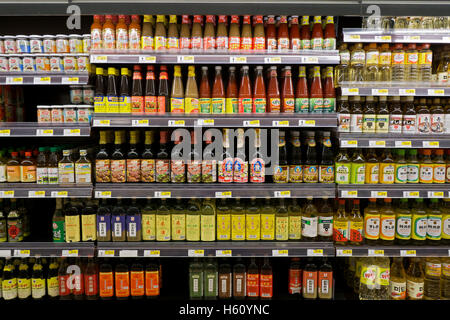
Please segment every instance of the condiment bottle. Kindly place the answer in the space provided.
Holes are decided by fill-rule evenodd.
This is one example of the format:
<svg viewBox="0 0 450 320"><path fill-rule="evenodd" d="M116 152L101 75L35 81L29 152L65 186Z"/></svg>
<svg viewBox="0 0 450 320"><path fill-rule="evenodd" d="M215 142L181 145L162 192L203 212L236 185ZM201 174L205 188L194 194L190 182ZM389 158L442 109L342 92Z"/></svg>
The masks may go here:
<svg viewBox="0 0 450 320"><path fill-rule="evenodd" d="M277 35L278 41L277 39L278 50L281 51L286 51L290 49L289 29L288 26L287 16L280 16L280 20L279 22Z"/></svg>
<svg viewBox="0 0 450 320"><path fill-rule="evenodd" d="M246 156L245 147L244 129L238 127L237 131L238 135L237 136L237 147L236 154L234 159L233 168L233 181L239 183L248 183L248 160Z"/></svg>
<svg viewBox="0 0 450 320"><path fill-rule="evenodd" d="M250 299L257 299L260 295L260 274L258 265L257 265L254 257L253 256L247 270L246 288L247 290L247 297Z"/></svg>
<svg viewBox="0 0 450 320"><path fill-rule="evenodd" d="M165 183L170 182L170 163L168 149L168 131L160 131L159 151L157 154L157 158L155 162L156 182L160 182Z"/></svg>
<svg viewBox="0 0 450 320"><path fill-rule="evenodd" d="M393 184L395 180L395 162L394 160L390 149L385 149L381 157L380 163L379 182L382 184Z"/></svg>
<svg viewBox="0 0 450 320"><path fill-rule="evenodd" d="M443 157L444 153L443 149L438 149L435 151L435 155L433 159L434 166L433 167L433 183L445 183L446 173L446 164Z"/></svg>
<svg viewBox="0 0 450 320"><path fill-rule="evenodd" d="M366 98L366 103L364 107L363 114L363 133L375 133L376 110L375 107L376 107L373 96L369 96L367 97Z"/></svg>
<svg viewBox="0 0 450 320"><path fill-rule="evenodd" d="M103 23L102 30L102 37L103 49L108 50L114 50L116 47L115 26L112 20L112 15L106 15L105 18L105 22Z"/></svg>
<svg viewBox="0 0 450 320"><path fill-rule="evenodd" d="M198 50L203 49L203 40L202 36L203 34L202 29L203 17L200 15L194 15L192 28L191 35L191 48L195 50Z"/></svg>
<svg viewBox="0 0 450 320"><path fill-rule="evenodd" d="M131 94L131 113L134 114L143 114L144 112L144 99L142 87L142 79L141 68L139 65L135 65L133 69L132 91Z"/></svg>
<svg viewBox="0 0 450 320"><path fill-rule="evenodd" d="M267 46L267 50L268 52L272 52L276 50L277 48L276 30L275 21L275 16L271 15L267 17L266 36Z"/></svg>
<svg viewBox="0 0 450 320"><path fill-rule="evenodd" d="M318 295L319 299L332 299L334 290L333 289L333 271L332 267L325 258L325 259L319 269L318 276Z"/></svg>
<svg viewBox="0 0 450 320"><path fill-rule="evenodd" d="M257 66L256 69L256 77L253 95L253 113L265 113L266 111L266 93L263 76L262 73L263 67L261 66Z"/></svg>
<svg viewBox="0 0 450 320"><path fill-rule="evenodd" d="M268 257L264 257L264 262L261 268L260 283L260 295L261 299L272 299L273 293L273 277L272 268L269 262L269 261Z"/></svg>
<svg viewBox="0 0 450 320"><path fill-rule="evenodd" d="M302 25L300 30L301 42L301 49L305 50L310 49L311 49L311 37L309 21L309 16L302 16Z"/></svg>
<svg viewBox="0 0 450 320"><path fill-rule="evenodd" d="M228 32L227 29L228 17L225 15L219 15L218 19L218 23L216 35L216 46L217 50L228 50L229 46Z"/></svg>
<svg viewBox="0 0 450 320"><path fill-rule="evenodd" d="M182 22L180 32L180 46L179 44L180 49L190 49L191 47L191 37L190 22L189 15L183 15L182 18Z"/></svg>
<svg viewBox="0 0 450 320"><path fill-rule="evenodd" d="M299 69L298 80L297 80L295 96L295 110L293 110L297 113L308 113L309 111L309 107L310 103L309 98L308 87L306 78L306 74L305 67L300 65Z"/></svg>
<svg viewBox="0 0 450 320"><path fill-rule="evenodd" d="M144 107L144 113L146 114L150 114L157 113L158 111L156 91L155 81L154 66L152 65L148 65L147 68L145 88Z"/></svg>
<svg viewBox="0 0 450 320"><path fill-rule="evenodd" d="M245 299L246 293L246 269L244 264L243 263L241 257L240 259L239 257L237 262L233 267L233 281L232 285L233 291L233 295L234 299Z"/></svg>
<svg viewBox="0 0 450 320"><path fill-rule="evenodd" d="M270 67L269 78L269 83L267 92L268 106L268 112L273 113L279 113L280 111L281 102L277 76L277 68L276 66L272 66Z"/></svg>
<svg viewBox="0 0 450 320"><path fill-rule="evenodd" d="M170 159L171 166L170 170L171 178L171 182L174 183L182 183L186 182L186 170L185 161L183 160L181 150L177 153L173 150L172 149L171 160ZM181 135L177 132L175 132L175 134L174 149L181 143Z"/></svg>
<svg viewBox="0 0 450 320"><path fill-rule="evenodd" d="M295 99L293 86L292 79L291 67L287 65L284 69L284 73L283 80L284 78L281 94L281 104L282 102L281 111L284 113L293 113L295 108Z"/></svg>
<svg viewBox="0 0 450 320"><path fill-rule="evenodd" d="M289 273L288 280L289 285L288 290L289 290L289 294L294 295L301 294L302 290L302 269L300 263L300 258L291 258L289 269Z"/></svg>
<svg viewBox="0 0 450 320"><path fill-rule="evenodd" d="M131 18L131 22L129 26L128 27L128 43L129 41L128 48L131 50L139 50L141 47L140 43L141 37L141 29L140 20L138 15L132 15Z"/></svg>
<svg viewBox="0 0 450 320"><path fill-rule="evenodd" d="M119 19L117 24L116 25L116 49L120 51L123 50L127 50L129 49L128 42L128 27L125 20L126 20L126 16L124 15L119 15Z"/></svg>
<svg viewBox="0 0 450 320"><path fill-rule="evenodd" d="M416 43L410 43L407 47L405 54L405 80L407 81L414 82L418 81L419 77L418 63L419 57L419 53L416 47Z"/></svg>
<svg viewBox="0 0 450 320"><path fill-rule="evenodd" d="M312 49L315 50L321 50L323 47L323 36L322 25L321 16L314 16L314 22L311 35L312 39Z"/></svg>
<svg viewBox="0 0 450 320"><path fill-rule="evenodd" d="M145 51L153 50L154 48L154 40L153 31L152 16L148 15L144 15L143 20L141 38L141 49ZM91 38L91 46L92 44L92 36Z"/></svg>
<svg viewBox="0 0 450 320"><path fill-rule="evenodd" d="M264 30L263 20L263 16L254 16L253 19L254 28L253 41L253 50L259 51L264 50L265 50L266 46L266 42Z"/></svg>
<svg viewBox="0 0 450 320"><path fill-rule="evenodd" d="M420 183L433 183L433 164L431 158L431 150L429 149L423 149L423 156L421 160L420 167L419 179Z"/></svg>
<svg viewBox="0 0 450 320"><path fill-rule="evenodd" d="M334 83L333 68L334 67L326 67L326 76L324 86L323 112L326 113L331 113L335 112L336 104L336 96Z"/></svg>
<svg viewBox="0 0 450 320"><path fill-rule="evenodd" d="M59 150L55 147L51 147L50 149L50 153L47 165L48 165L48 169L47 167L48 172L49 184L58 184L59 179L58 170L58 157L57 150ZM105 162L104 164L104 168L105 177L104 177L107 181L108 183L110 179L109 160L107 160L107 165ZM100 151L101 149L102 143L102 139L100 139ZM98 179L96 179L96 181L103 182ZM99 136L102 137L102 131ZM100 162L100 167L103 167L103 166ZM98 157L98 155L96 159L101 159ZM8 170L8 174L9 174L9 170L7 169ZM9 180L8 178L8 182L10 182Z"/></svg>
<svg viewBox="0 0 450 320"><path fill-rule="evenodd" d="M289 38L290 36L290 49L294 51L298 51L301 49L301 45L300 32L298 16L291 16L290 23Z"/></svg>
<svg viewBox="0 0 450 320"><path fill-rule="evenodd" d="M210 114L211 112L211 91L208 74L208 66L204 66L200 69L202 69L202 73L200 85L199 98L200 96L199 103L200 113L205 114Z"/></svg>
<svg viewBox="0 0 450 320"><path fill-rule="evenodd" d="M260 129L255 129L255 135L254 150L255 150L253 154L251 154L251 150L249 153L250 157L249 159L250 165L250 182L257 183L263 183L265 180L265 162L262 157L261 150L261 144Z"/></svg>
<svg viewBox="0 0 450 320"><path fill-rule="evenodd" d="M171 112L174 113L183 113L185 112L184 103L184 92L183 85L181 77L181 66L177 65L175 66L174 67L174 77L172 86L171 99Z"/></svg>
<svg viewBox="0 0 450 320"><path fill-rule="evenodd" d="M226 102L225 113L229 114L238 113L239 109L238 89L237 86L236 75L235 73L236 67L232 66L230 66L228 70L228 75L229 75L226 94Z"/></svg>
<svg viewBox="0 0 450 320"><path fill-rule="evenodd" d="M340 96L340 102L338 97L338 106L337 110L338 116L338 131L341 132L350 132L350 106L348 102L348 96Z"/></svg>
<svg viewBox="0 0 450 320"><path fill-rule="evenodd" d="M215 77L213 86L211 103L212 111L213 114L220 114L225 113L225 108L226 106L224 86L223 83L221 69L222 71L222 66L216 66L215 69Z"/></svg>
<svg viewBox="0 0 450 320"><path fill-rule="evenodd" d="M102 113L107 111L106 109L107 99L105 93L105 80L103 74L103 68L98 68L98 67L94 70L96 70L96 84L94 94L94 112L97 113Z"/></svg>
<svg viewBox="0 0 450 320"><path fill-rule="evenodd" d="M302 290L303 294L302 294L304 299L316 299L317 297L317 267L313 262L311 258L309 258L308 261L303 270L303 283L302 287L303 291Z"/></svg>
<svg viewBox="0 0 450 320"><path fill-rule="evenodd" d="M215 16L213 15L207 15L206 18L206 22L204 30L203 39L203 49L206 50L214 50L216 49L216 45L215 24Z"/></svg>
<svg viewBox="0 0 450 320"><path fill-rule="evenodd" d="M119 98L118 107L119 113L131 113L131 99L130 95L129 76L128 77L129 72L128 68L121 68L120 90L119 92L120 96Z"/></svg>
<svg viewBox="0 0 450 320"><path fill-rule="evenodd" d="M39 147L39 153L36 160L36 182L39 184L47 184L49 183L48 178L47 157L46 152L45 154L46 148L44 147ZM6 182L6 163L5 166L5 173L4 175L5 179L1 182ZM3 156L2 152L0 155L3 157Z"/></svg>
<svg viewBox="0 0 450 320"><path fill-rule="evenodd" d="M20 182L36 182L36 165L35 161L32 157L32 153L30 152L25 152L25 158L21 161L20 166Z"/></svg>
<svg viewBox="0 0 450 320"><path fill-rule="evenodd" d="M218 290L220 299L230 299L232 296L232 276L231 271L232 273L231 267L228 263L224 263L219 265L219 273L218 271L219 277L218 275L219 281Z"/></svg>
<svg viewBox="0 0 450 320"><path fill-rule="evenodd" d="M229 50L232 51L236 51L240 50L241 40L240 35L239 22L240 24L239 17L240 16L233 15L235 16L231 16L231 20L229 32Z"/></svg>
<svg viewBox="0 0 450 320"><path fill-rule="evenodd" d="M349 239L349 220L346 214L345 205L345 199L339 199L338 207L333 220L333 238L335 245L346 245Z"/></svg>
<svg viewBox="0 0 450 320"><path fill-rule="evenodd" d="M165 16L163 15L157 15L155 31L154 42L154 49L158 51L162 51L166 49L167 45L167 38L165 24L164 26Z"/></svg>
<svg viewBox="0 0 450 320"><path fill-rule="evenodd" d="M106 103L107 103L106 108L107 113L115 113L119 112L119 101L118 96L117 83L115 75L115 68L108 68L107 89L106 94L107 98Z"/></svg>
<svg viewBox="0 0 450 320"><path fill-rule="evenodd" d="M431 115L430 119L431 124L430 128L432 133L435 134L440 134L444 133L445 130L444 125L445 112L441 104L441 99L437 98L433 98L433 104L430 109L430 115Z"/></svg>
<svg viewBox="0 0 450 320"><path fill-rule="evenodd" d="M177 50L179 47L179 38L177 20L177 16L175 15L170 15L168 30L167 37L167 49L172 50Z"/></svg>
<svg viewBox="0 0 450 320"><path fill-rule="evenodd" d="M243 25L241 34L240 45L240 49L248 51L253 49L253 40L251 22L251 18L248 14L243 17Z"/></svg>
<svg viewBox="0 0 450 320"><path fill-rule="evenodd" d="M215 151L211 149L212 139L212 135L209 131L205 131L205 145L203 153L202 167L201 174L202 175L201 180L204 183L212 183L217 182L217 161L213 159L215 159Z"/></svg>
<svg viewBox="0 0 450 320"><path fill-rule="evenodd" d="M351 96L350 99L351 112L350 117L350 132L356 132L360 133L362 132L363 122L363 111L359 96Z"/></svg>
<svg viewBox="0 0 450 320"><path fill-rule="evenodd" d="M251 87L248 70L249 72L249 67L247 66L243 66L241 70L242 70L242 74L240 87L239 92L239 113L251 113L252 111L253 103Z"/></svg>
<svg viewBox="0 0 450 320"><path fill-rule="evenodd" d="M320 67L318 66L314 66L313 71L313 76L310 88L310 104L309 111L313 113L322 113L323 111L323 95L321 78L320 73Z"/></svg>
<svg viewBox="0 0 450 320"><path fill-rule="evenodd" d="M399 43L394 45L392 52L392 62L391 60L392 68L392 81L405 81L405 52L401 43Z"/></svg>
<svg viewBox="0 0 450 320"><path fill-rule="evenodd" d="M77 184L90 183L91 183L91 174L92 176L91 167L91 162L86 158L87 156L87 150L81 150L79 151L80 157L75 163L75 181Z"/></svg>
<svg viewBox="0 0 450 320"><path fill-rule="evenodd" d="M431 116L430 112L426 103L426 99L424 98L420 98L419 100L419 104L416 109L417 116L416 121L417 129L417 133L422 134L426 134L430 133L431 129Z"/></svg>
<svg viewBox="0 0 450 320"><path fill-rule="evenodd" d="M204 296L205 300L213 300L217 299L218 289L218 269L216 264L212 258L208 258L204 265L204 271L203 269L204 277Z"/></svg>
<svg viewBox="0 0 450 320"><path fill-rule="evenodd" d="M188 69L188 77L186 85L185 98L185 113L199 113L200 110L199 105L199 97L196 79L195 78L195 66L189 66Z"/></svg>
<svg viewBox="0 0 450 320"><path fill-rule="evenodd" d="M335 50L336 48L336 37L333 16L327 16L326 18L326 22L324 34L324 38L323 49L328 50Z"/></svg>
<svg viewBox="0 0 450 320"><path fill-rule="evenodd" d="M159 82L158 91L158 99L157 97L158 105L158 113L163 113L170 112L169 95L169 91L168 76L167 67L163 65L161 66L160 67Z"/></svg>
<svg viewBox="0 0 450 320"><path fill-rule="evenodd" d="M64 150L63 153L63 158L59 161L58 166L58 172L59 178L58 176L59 183L73 183L75 182L74 175L74 164L72 160L70 158L70 150ZM29 157L31 157L31 153L29 153Z"/></svg>
<svg viewBox="0 0 450 320"><path fill-rule="evenodd" d="M103 48L102 37L102 31L101 16L99 15L94 15L93 20L93 22L91 26L91 50L95 51L96 50L100 50Z"/></svg>

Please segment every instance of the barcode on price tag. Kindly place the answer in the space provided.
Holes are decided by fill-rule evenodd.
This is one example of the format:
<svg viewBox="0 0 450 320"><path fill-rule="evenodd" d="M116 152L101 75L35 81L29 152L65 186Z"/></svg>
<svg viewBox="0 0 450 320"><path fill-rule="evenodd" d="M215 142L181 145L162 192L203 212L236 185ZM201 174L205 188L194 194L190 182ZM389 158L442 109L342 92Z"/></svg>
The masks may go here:
<svg viewBox="0 0 450 320"><path fill-rule="evenodd" d="M232 250L216 250L216 257L231 257L232 255Z"/></svg>
<svg viewBox="0 0 450 320"><path fill-rule="evenodd" d="M369 146L371 147L378 148L382 148L386 147L386 141L384 140L369 140Z"/></svg>
<svg viewBox="0 0 450 320"><path fill-rule="evenodd" d="M316 123L316 121L314 120L306 120L302 119L300 120L299 121L299 126L310 127L315 127Z"/></svg>
<svg viewBox="0 0 450 320"><path fill-rule="evenodd" d="M74 249L70 250L62 250L62 257L78 257L78 251L77 249Z"/></svg>
<svg viewBox="0 0 450 320"><path fill-rule="evenodd" d="M64 136L80 136L81 131L79 130L81 129L64 129L64 133L63 131Z"/></svg>
<svg viewBox="0 0 450 320"><path fill-rule="evenodd" d="M99 257L114 257L115 255L115 251L113 250L99 250Z"/></svg>
<svg viewBox="0 0 450 320"><path fill-rule="evenodd" d="M354 148L358 147L358 141L356 140L341 140L341 147L354 147Z"/></svg>
<svg viewBox="0 0 450 320"><path fill-rule="evenodd" d="M45 197L45 191L43 190L39 190L41 191L28 191L28 197L31 198L41 198Z"/></svg>
<svg viewBox="0 0 450 320"><path fill-rule="evenodd" d="M403 191L403 197L406 198L419 198L420 195L419 191Z"/></svg>
<svg viewBox="0 0 450 320"><path fill-rule="evenodd" d="M10 129L2 129L4 130L0 130L0 136L10 136Z"/></svg>
<svg viewBox="0 0 450 320"><path fill-rule="evenodd" d="M416 255L416 250L400 250L400 256L405 257L415 257Z"/></svg>
<svg viewBox="0 0 450 320"><path fill-rule="evenodd" d="M287 120L283 121L279 121L275 120L276 121L272 121L272 126L275 127L289 127L289 121Z"/></svg>
<svg viewBox="0 0 450 320"><path fill-rule="evenodd" d="M30 250L26 249L21 249L23 250L14 250L14 256L17 257L29 257L30 255Z"/></svg>
<svg viewBox="0 0 450 320"><path fill-rule="evenodd" d="M156 56L139 56L139 63L156 63Z"/></svg>
<svg viewBox="0 0 450 320"><path fill-rule="evenodd" d="M387 197L387 191L371 191L371 197L374 198L383 198Z"/></svg>
<svg viewBox="0 0 450 320"><path fill-rule="evenodd" d="M342 88L342 95L346 96L355 95L359 95L359 88Z"/></svg>
<svg viewBox="0 0 450 320"><path fill-rule="evenodd" d="M368 251L368 255L371 256L384 256L384 250L380 250L370 249Z"/></svg>
<svg viewBox="0 0 450 320"><path fill-rule="evenodd" d="M7 191L0 191L0 198L14 198L14 190L9 190Z"/></svg>
<svg viewBox="0 0 450 320"><path fill-rule="evenodd" d="M204 255L204 250L202 249L198 250L194 250L190 249L189 251L188 249L188 256L191 257L203 257Z"/></svg>
<svg viewBox="0 0 450 320"><path fill-rule="evenodd" d="M428 89L428 95L431 96L444 96L444 89Z"/></svg>
<svg viewBox="0 0 450 320"><path fill-rule="evenodd" d="M230 63L247 63L247 57L245 56L231 56L230 59Z"/></svg>
<svg viewBox="0 0 450 320"><path fill-rule="evenodd" d="M357 198L358 196L358 191L356 190L342 190L341 193L341 197L346 198Z"/></svg>
<svg viewBox="0 0 450 320"><path fill-rule="evenodd" d="M269 64L278 64L282 62L282 61L281 57L265 57L264 59L264 63Z"/></svg>
<svg viewBox="0 0 450 320"><path fill-rule="evenodd" d="M135 127L145 127L149 126L149 120L147 119L133 119L132 122L132 126Z"/></svg>
<svg viewBox="0 0 450 320"><path fill-rule="evenodd" d="M274 197L277 198L290 198L291 196L291 192L290 190L287 190L283 191L274 191Z"/></svg>
<svg viewBox="0 0 450 320"><path fill-rule="evenodd" d="M423 147L426 148L439 148L439 141L423 141Z"/></svg>
<svg viewBox="0 0 450 320"><path fill-rule="evenodd" d="M79 77L63 77L62 80L62 84L78 84L79 82Z"/></svg>
<svg viewBox="0 0 450 320"><path fill-rule="evenodd" d="M155 191L154 196L156 198L171 198L171 192L169 191Z"/></svg>
<svg viewBox="0 0 450 320"><path fill-rule="evenodd" d="M391 42L391 36L389 35L384 35L382 36L375 36L375 41L378 42Z"/></svg>
<svg viewBox="0 0 450 320"><path fill-rule="evenodd" d="M416 90L414 89L399 89L399 95L402 96L414 96L416 94Z"/></svg>
<svg viewBox="0 0 450 320"><path fill-rule="evenodd" d="M215 192L215 198L231 198L232 196L232 191L225 191L221 192Z"/></svg>
<svg viewBox="0 0 450 320"><path fill-rule="evenodd" d="M9 84L14 84L18 85L19 84L23 84L23 77L6 77L6 83Z"/></svg>
<svg viewBox="0 0 450 320"><path fill-rule="evenodd" d="M194 63L195 59L195 57L193 56L188 56L182 55L184 56L177 56L177 62L180 63Z"/></svg>
<svg viewBox="0 0 450 320"><path fill-rule="evenodd" d="M51 191L51 197L54 198L59 198L68 197L68 191Z"/></svg>
<svg viewBox="0 0 450 320"><path fill-rule="evenodd" d="M94 119L93 124L94 126L99 127L109 127L110 125L110 120L108 119Z"/></svg>
<svg viewBox="0 0 450 320"><path fill-rule="evenodd" d="M412 146L412 142L410 141L395 141L395 147L398 148L411 148Z"/></svg>
<svg viewBox="0 0 450 320"><path fill-rule="evenodd" d="M428 191L428 198L443 198L444 196L444 192L442 191Z"/></svg>
<svg viewBox="0 0 450 320"><path fill-rule="evenodd" d="M111 191L95 191L95 197L98 198L111 198Z"/></svg>
<svg viewBox="0 0 450 320"><path fill-rule="evenodd" d="M318 57L312 56L305 56L307 57L302 57L302 63L309 64L317 64L319 62Z"/></svg>
<svg viewBox="0 0 450 320"><path fill-rule="evenodd" d="M49 77L34 77L33 79L33 83L36 84L50 84L51 82L51 78Z"/></svg>
<svg viewBox="0 0 450 320"><path fill-rule="evenodd" d="M36 131L36 135L39 136L53 136L53 129L37 129Z"/></svg>
<svg viewBox="0 0 450 320"><path fill-rule="evenodd" d="M307 256L323 256L323 249L307 249Z"/></svg>
<svg viewBox="0 0 450 320"><path fill-rule="evenodd" d="M243 121L243 126L246 127L259 127L260 125L260 121L258 120L247 120Z"/></svg>
<svg viewBox="0 0 450 320"><path fill-rule="evenodd" d="M336 255L339 256L347 257L352 256L352 249L337 249Z"/></svg>
<svg viewBox="0 0 450 320"><path fill-rule="evenodd" d="M137 257L138 255L138 250L120 250L119 252L119 256L122 257Z"/></svg>
<svg viewBox="0 0 450 320"><path fill-rule="evenodd" d="M144 257L160 257L160 250L144 250Z"/></svg>
<svg viewBox="0 0 450 320"><path fill-rule="evenodd" d="M168 126L171 127L180 127L185 126L185 121L183 120L168 120Z"/></svg>
<svg viewBox="0 0 450 320"><path fill-rule="evenodd" d="M272 251L272 256L277 257L287 257L288 255L288 250L286 249L283 250L275 249L273 250Z"/></svg>
<svg viewBox="0 0 450 320"><path fill-rule="evenodd" d="M389 95L389 90L387 89L372 89L372 95L375 96L385 96Z"/></svg>

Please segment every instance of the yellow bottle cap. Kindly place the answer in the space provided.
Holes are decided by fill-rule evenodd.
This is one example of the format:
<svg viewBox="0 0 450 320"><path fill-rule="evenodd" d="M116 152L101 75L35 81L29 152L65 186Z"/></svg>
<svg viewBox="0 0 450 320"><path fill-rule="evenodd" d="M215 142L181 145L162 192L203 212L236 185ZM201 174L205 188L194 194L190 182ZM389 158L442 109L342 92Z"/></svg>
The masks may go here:
<svg viewBox="0 0 450 320"><path fill-rule="evenodd" d="M108 70L108 75L116 75L116 71L115 68L111 67L109 67Z"/></svg>
<svg viewBox="0 0 450 320"><path fill-rule="evenodd" d="M103 68L99 67L97 67L96 70L96 74L98 75L103 74L104 70L103 72Z"/></svg>
<svg viewBox="0 0 450 320"><path fill-rule="evenodd" d="M129 73L129 72L128 68L121 68L121 75L128 75Z"/></svg>

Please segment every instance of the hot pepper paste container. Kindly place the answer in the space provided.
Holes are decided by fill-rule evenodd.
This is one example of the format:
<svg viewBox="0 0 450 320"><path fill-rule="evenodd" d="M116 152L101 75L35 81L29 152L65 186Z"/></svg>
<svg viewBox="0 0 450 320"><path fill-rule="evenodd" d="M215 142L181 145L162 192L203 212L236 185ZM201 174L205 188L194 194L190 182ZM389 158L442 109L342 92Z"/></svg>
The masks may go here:
<svg viewBox="0 0 450 320"><path fill-rule="evenodd" d="M22 60L20 57L16 56L11 56L13 57L9 57L9 71L17 72L21 72L23 71L23 67Z"/></svg>
<svg viewBox="0 0 450 320"><path fill-rule="evenodd" d="M0 54L4 54L5 53L4 42L4 37L2 36L0 36Z"/></svg>
<svg viewBox="0 0 450 320"><path fill-rule="evenodd" d="M83 47L82 36L77 34L72 34L70 35L69 36L69 52L72 53L82 53L83 51Z"/></svg>
<svg viewBox="0 0 450 320"><path fill-rule="evenodd" d="M67 35L62 34L58 34L57 36L56 34L56 53L69 53L70 51L69 43L69 39Z"/></svg>
<svg viewBox="0 0 450 320"><path fill-rule="evenodd" d="M16 36L16 53L25 54L30 53L30 43L28 37L24 35L20 35Z"/></svg>
<svg viewBox="0 0 450 320"><path fill-rule="evenodd" d="M49 54L56 53L56 37L52 35L44 35L43 38L43 52Z"/></svg>
<svg viewBox="0 0 450 320"><path fill-rule="evenodd" d="M52 106L51 107L51 111L52 123L64 123L64 119L63 110L62 106L58 105L54 105Z"/></svg>
<svg viewBox="0 0 450 320"><path fill-rule="evenodd" d="M40 105L38 106L37 107L37 114L38 122L41 123L47 123L52 122L51 113L51 108L50 106Z"/></svg>
<svg viewBox="0 0 450 320"><path fill-rule="evenodd" d="M35 65L35 61L34 57L28 56L26 56L22 58L23 70L25 72L35 72L36 70Z"/></svg>
<svg viewBox="0 0 450 320"><path fill-rule="evenodd" d="M44 56L39 56L35 58L35 64L37 73L38 72L45 72L50 71L50 60L48 57Z"/></svg>
<svg viewBox="0 0 450 320"><path fill-rule="evenodd" d="M0 55L0 72L5 72L9 71L9 60L7 56L5 55Z"/></svg>
<svg viewBox="0 0 450 320"><path fill-rule="evenodd" d="M33 53L42 53L44 52L43 45L43 37L39 35L30 35L29 39L30 43L30 52Z"/></svg>
<svg viewBox="0 0 450 320"><path fill-rule="evenodd" d="M64 71L62 56L53 56L51 57L50 58L50 71L55 72L59 72Z"/></svg>
<svg viewBox="0 0 450 320"><path fill-rule="evenodd" d="M14 36L7 35L5 36L4 37L4 49L6 54L14 54L17 52L16 43L16 37Z"/></svg>

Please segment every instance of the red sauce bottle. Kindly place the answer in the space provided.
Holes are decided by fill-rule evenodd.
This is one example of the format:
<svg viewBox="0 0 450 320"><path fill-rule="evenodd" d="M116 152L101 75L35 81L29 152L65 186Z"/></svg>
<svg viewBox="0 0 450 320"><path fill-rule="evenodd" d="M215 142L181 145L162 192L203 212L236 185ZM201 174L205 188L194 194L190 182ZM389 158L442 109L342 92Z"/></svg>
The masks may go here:
<svg viewBox="0 0 450 320"><path fill-rule="evenodd" d="M323 108L323 93L320 72L320 67L318 66L314 66L313 71L313 75L310 88L310 112L315 113L321 113Z"/></svg>
<svg viewBox="0 0 450 320"><path fill-rule="evenodd" d="M282 112L287 113L293 113L295 108L295 99L292 80L292 75L291 68L290 66L286 66L285 68L283 85L281 95L282 108Z"/></svg>
<svg viewBox="0 0 450 320"><path fill-rule="evenodd" d="M291 17L290 36L290 48L294 51L299 51L301 48L300 32L299 25L298 16L293 16Z"/></svg>
<svg viewBox="0 0 450 320"><path fill-rule="evenodd" d="M323 47L323 34L321 16L314 16L314 22L312 32L312 49L315 50L321 50Z"/></svg>
<svg viewBox="0 0 450 320"><path fill-rule="evenodd" d="M301 40L301 49L305 50L310 49L311 49L311 38L309 22L309 16L303 16L302 19L302 24L300 32Z"/></svg>
<svg viewBox="0 0 450 320"><path fill-rule="evenodd" d="M250 113L252 112L253 104L252 93L250 81L249 76L249 67L247 66L243 66L242 69L242 74L239 92L239 113Z"/></svg>
<svg viewBox="0 0 450 320"><path fill-rule="evenodd" d="M333 16L327 16L326 21L326 23L324 35L324 42L323 46L325 50L335 50L336 48L336 37Z"/></svg>
<svg viewBox="0 0 450 320"><path fill-rule="evenodd" d="M333 77L333 67L329 66L331 67L326 67L326 76L324 84L324 90L323 111L325 113L330 113L335 112L336 96Z"/></svg>
<svg viewBox="0 0 450 320"><path fill-rule="evenodd" d="M278 45L278 49L282 51L284 51L289 50L290 46L289 31L287 20L287 16L281 16L279 25L278 30L278 35L277 33L278 39L277 43Z"/></svg>
<svg viewBox="0 0 450 320"><path fill-rule="evenodd" d="M272 66L271 68L270 66L269 81L267 96L269 104L268 111L268 112L275 113L279 113L281 104L279 87L278 85L277 72L277 68L276 66Z"/></svg>
<svg viewBox="0 0 450 320"><path fill-rule="evenodd" d="M253 113L265 113L266 111L266 93L264 81L262 73L263 69L263 67L261 66L257 66L256 69L257 74L256 77L254 89L253 100Z"/></svg>
<svg viewBox="0 0 450 320"><path fill-rule="evenodd" d="M276 29L275 24L275 17L273 16L268 16L266 31L265 33L266 35L267 49L269 52L274 51L277 49Z"/></svg>

